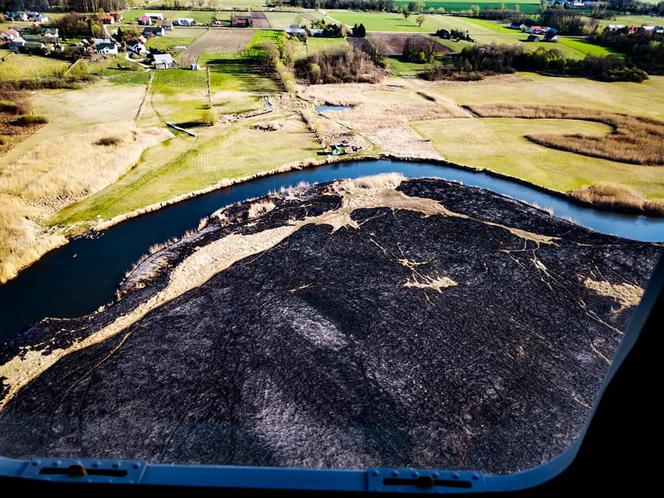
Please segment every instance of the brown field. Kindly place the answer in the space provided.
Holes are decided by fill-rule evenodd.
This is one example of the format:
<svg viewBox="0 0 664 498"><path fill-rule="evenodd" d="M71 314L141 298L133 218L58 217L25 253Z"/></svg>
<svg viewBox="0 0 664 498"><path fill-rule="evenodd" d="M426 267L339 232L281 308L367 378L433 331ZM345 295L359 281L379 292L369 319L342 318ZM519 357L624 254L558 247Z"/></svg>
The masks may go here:
<svg viewBox="0 0 664 498"><path fill-rule="evenodd" d="M406 42L408 39L428 39L433 42L436 52L449 52L452 50L434 40L418 34L406 33L380 33L374 32L367 35L367 39L374 47L380 55L387 56L402 56Z"/></svg>
<svg viewBox="0 0 664 498"><path fill-rule="evenodd" d="M252 11L251 15L252 17L252 27L260 29L267 29L272 28L264 12Z"/></svg>
<svg viewBox="0 0 664 498"><path fill-rule="evenodd" d="M222 52L239 52L243 50L252 38L253 31L248 29L243 30L235 29L212 29L208 31L199 38L184 51L180 57L180 63L184 65L190 65L196 63L203 52L211 52L215 53Z"/></svg>
<svg viewBox="0 0 664 498"><path fill-rule="evenodd" d="M424 139L411 128L410 122L436 119L470 117L469 113L448 99L423 96L409 81L388 79L379 84L338 84L312 85L302 88L300 93L304 98L317 103L326 103L338 105L351 105L352 109L340 112L329 112L324 114L328 119L354 131L363 137L381 152L403 157L441 159L440 155L433 147L430 140Z"/></svg>
<svg viewBox="0 0 664 498"><path fill-rule="evenodd" d="M593 136L574 134L552 134L526 135L526 138L539 145L593 157L633 164L646 165L664 165L664 122L655 119L575 107L508 104L482 104L465 106L479 116L487 118L562 119L580 120L604 123L612 127L614 132L603 135Z"/></svg>
<svg viewBox="0 0 664 498"><path fill-rule="evenodd" d="M318 15L311 12L300 12L299 14L304 18L309 21L314 22L316 22L321 19Z"/></svg>

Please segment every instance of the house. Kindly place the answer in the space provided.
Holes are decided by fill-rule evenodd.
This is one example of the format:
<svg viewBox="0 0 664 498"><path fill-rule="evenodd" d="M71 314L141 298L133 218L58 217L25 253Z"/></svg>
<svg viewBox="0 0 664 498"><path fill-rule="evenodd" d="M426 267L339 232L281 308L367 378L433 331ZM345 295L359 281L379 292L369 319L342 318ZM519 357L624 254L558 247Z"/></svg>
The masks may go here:
<svg viewBox="0 0 664 498"><path fill-rule="evenodd" d="M139 41L134 42L129 48L129 50L139 55L143 55L147 53L147 49L144 43Z"/></svg>
<svg viewBox="0 0 664 498"><path fill-rule="evenodd" d="M109 15L114 18L115 23L119 23L120 22L124 19L122 14L118 12L110 12Z"/></svg>
<svg viewBox="0 0 664 498"><path fill-rule="evenodd" d="M529 34L540 35L544 35L550 28L543 26L533 26L527 31Z"/></svg>
<svg viewBox="0 0 664 498"><path fill-rule="evenodd" d="M539 42L540 40L539 36L532 34L530 34L527 39L526 41L529 42Z"/></svg>
<svg viewBox="0 0 664 498"><path fill-rule="evenodd" d="M97 54L104 55L118 55L119 51L118 48L119 48L118 44L114 41L110 39L95 39L95 49Z"/></svg>
<svg viewBox="0 0 664 498"><path fill-rule="evenodd" d="M313 37L317 37L324 36L325 30L322 28L311 28L309 31L311 36Z"/></svg>
<svg viewBox="0 0 664 498"><path fill-rule="evenodd" d="M175 66L175 63L171 55L172 54L154 54L152 57L152 65L154 69L167 69Z"/></svg>
<svg viewBox="0 0 664 498"><path fill-rule="evenodd" d="M192 18L174 18L172 22L174 26L192 26L194 23L194 19Z"/></svg>
<svg viewBox="0 0 664 498"><path fill-rule="evenodd" d="M146 16L141 16L137 18L137 21L139 25L143 25L147 26L151 25L151 21L150 17Z"/></svg>
<svg viewBox="0 0 664 498"><path fill-rule="evenodd" d="M59 32L58 28L47 28L42 30L42 40L46 43L57 43L59 39Z"/></svg>
<svg viewBox="0 0 664 498"><path fill-rule="evenodd" d="M163 36L165 35L165 31L163 27L161 26L146 26L144 29L143 34L146 36Z"/></svg>
<svg viewBox="0 0 664 498"><path fill-rule="evenodd" d="M19 52L23 50L25 46L25 40L19 37L12 40L10 42L8 47L11 52L15 52L15 53Z"/></svg>
<svg viewBox="0 0 664 498"><path fill-rule="evenodd" d="M99 20L103 23L101 24L106 24L110 25L115 24L116 21L114 17L110 15L101 15L100 17L99 15Z"/></svg>
<svg viewBox="0 0 664 498"><path fill-rule="evenodd" d="M173 30L173 24L169 21L163 21L161 25L164 30Z"/></svg>
<svg viewBox="0 0 664 498"><path fill-rule="evenodd" d="M604 29L607 31L616 32L614 31L619 31L623 29L625 29L626 26L621 24L610 24Z"/></svg>
<svg viewBox="0 0 664 498"><path fill-rule="evenodd" d="M5 41L11 41L20 38L20 34L19 33L16 29L10 28L0 34L0 39L1 39Z"/></svg>
<svg viewBox="0 0 664 498"><path fill-rule="evenodd" d="M149 18L150 18L151 21L163 21L164 19L164 17L162 13L153 13L147 12L143 15L145 16Z"/></svg>
<svg viewBox="0 0 664 498"><path fill-rule="evenodd" d="M24 51L45 53L48 52L48 48L46 44L40 41L27 41L27 39L24 43L23 48Z"/></svg>
<svg viewBox="0 0 664 498"><path fill-rule="evenodd" d="M6 17L7 17L9 21L20 22L25 22L29 21L27 13L23 11L15 11L13 12L7 12Z"/></svg>
<svg viewBox="0 0 664 498"><path fill-rule="evenodd" d="M286 33L290 35L306 35L306 30L298 25L289 25L285 30Z"/></svg>
<svg viewBox="0 0 664 498"><path fill-rule="evenodd" d="M252 24L252 15L238 15L234 14L231 18L231 26L236 27L250 27Z"/></svg>

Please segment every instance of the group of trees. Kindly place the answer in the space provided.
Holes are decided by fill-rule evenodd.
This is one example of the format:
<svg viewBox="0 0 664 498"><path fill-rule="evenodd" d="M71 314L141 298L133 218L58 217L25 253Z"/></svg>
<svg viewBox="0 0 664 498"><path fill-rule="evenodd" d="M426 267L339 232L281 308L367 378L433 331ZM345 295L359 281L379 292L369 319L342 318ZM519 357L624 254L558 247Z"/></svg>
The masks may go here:
<svg viewBox="0 0 664 498"><path fill-rule="evenodd" d="M396 9L394 0L289 0L282 3L288 4L294 7L299 7L316 9L320 8L325 9L347 9L354 10L377 11L393 11Z"/></svg>
<svg viewBox="0 0 664 498"><path fill-rule="evenodd" d="M478 45L464 48L455 58L453 69L447 68L447 72L468 73L510 73L516 71L539 71L559 75L580 76L605 81L631 81L640 82L648 78L647 74L636 66L621 58L613 56L603 57L587 57L582 60L566 59L559 50L541 47L535 51L529 51L520 46L497 45ZM438 76L444 76L444 71L438 70Z"/></svg>
<svg viewBox="0 0 664 498"><path fill-rule="evenodd" d="M338 38L347 36L347 30L344 24L328 23L323 19L319 20L311 23L311 28L320 29L324 30L321 36L331 38Z"/></svg>
<svg viewBox="0 0 664 498"><path fill-rule="evenodd" d="M297 61L295 65L295 70L298 77L307 80L310 84L323 83L364 82L376 82L380 77L380 70L372 61L370 56L363 51L348 47L340 47L319 52L312 55L306 59Z"/></svg>
<svg viewBox="0 0 664 498"><path fill-rule="evenodd" d="M67 12L75 11L80 12L95 12L102 10L108 12L126 9L128 5L128 0L0 0L0 11L4 12L11 11L27 10L40 11L55 10Z"/></svg>
<svg viewBox="0 0 664 498"><path fill-rule="evenodd" d="M70 13L48 23L48 26L58 28L60 36L67 37L101 37L104 32L102 24L97 15L81 15L74 13Z"/></svg>
<svg viewBox="0 0 664 498"><path fill-rule="evenodd" d="M436 44L433 40L419 36L414 36L407 39L404 45L402 56L402 59L409 62L424 63L431 63L435 60Z"/></svg>
<svg viewBox="0 0 664 498"><path fill-rule="evenodd" d="M354 24L354 25L351 31L351 36L356 37L362 37L360 38L366 37L366 29L362 22L360 25Z"/></svg>
<svg viewBox="0 0 664 498"><path fill-rule="evenodd" d="M652 74L656 74L660 75L664 74L664 34L641 30L632 33L631 34L627 28L614 31L607 30L593 37L592 41L597 44L609 47L619 52L626 54L626 58L628 62Z"/></svg>
<svg viewBox="0 0 664 498"><path fill-rule="evenodd" d="M453 29L449 30L445 29L438 29L435 33L435 35L443 39L457 40L463 40L471 42L474 42L474 39L470 37L469 32L467 31Z"/></svg>

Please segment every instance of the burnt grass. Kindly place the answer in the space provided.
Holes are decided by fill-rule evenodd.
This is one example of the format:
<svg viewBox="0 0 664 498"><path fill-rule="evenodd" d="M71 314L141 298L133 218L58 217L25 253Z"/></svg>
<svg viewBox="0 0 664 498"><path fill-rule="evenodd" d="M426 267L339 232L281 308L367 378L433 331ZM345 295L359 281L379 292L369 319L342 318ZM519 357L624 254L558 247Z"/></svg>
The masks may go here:
<svg viewBox="0 0 664 498"><path fill-rule="evenodd" d="M399 187L405 194L436 199L450 210L479 219L559 238L554 245L537 244L476 220L385 209L360 209L352 214L360 229L307 225L266 252L242 260L195 289L154 310L130 328L101 343L68 355L24 388L0 413L0 455L12 457L39 455L140 459L162 462L340 468L383 466L471 469L499 474L529 468L556 456L581 434L603 379L621 340L634 308L615 313L619 304L584 287L585 278L645 286L662 247L599 234L511 199L482 190L440 180L408 180ZM248 203L229 207L230 222L211 220L202 232L168 249L169 265L145 287L124 283L125 296L98 314L70 320L46 320L5 348L3 362L23 346L54 338L47 347L62 347L90 334L166 285L169 269L196 249L227 234L257 232L338 207L339 198L321 194L323 186L311 187L298 201L275 196L276 209L247 224ZM421 274L447 276L459 284L441 291L403 286L414 274L398 259L424 262L416 268Z"/></svg>

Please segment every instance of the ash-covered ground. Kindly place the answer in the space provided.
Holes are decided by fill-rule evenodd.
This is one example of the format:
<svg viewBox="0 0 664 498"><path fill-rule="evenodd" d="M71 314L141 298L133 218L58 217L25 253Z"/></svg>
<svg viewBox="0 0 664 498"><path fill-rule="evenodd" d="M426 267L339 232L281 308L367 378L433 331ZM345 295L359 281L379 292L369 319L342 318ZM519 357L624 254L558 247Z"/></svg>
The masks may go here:
<svg viewBox="0 0 664 498"><path fill-rule="evenodd" d="M143 259L123 283L117 302L86 318L44 321L1 351L2 407L0 414L0 455L14 457L45 455L139 459L162 462L340 468L383 466L470 469L498 474L528 468L554 458L579 435L662 247L601 235L516 201L482 190L440 180L408 180L385 175L368 179L296 189L228 208L211 217L203 228Z"/></svg>

